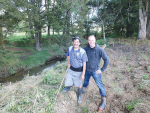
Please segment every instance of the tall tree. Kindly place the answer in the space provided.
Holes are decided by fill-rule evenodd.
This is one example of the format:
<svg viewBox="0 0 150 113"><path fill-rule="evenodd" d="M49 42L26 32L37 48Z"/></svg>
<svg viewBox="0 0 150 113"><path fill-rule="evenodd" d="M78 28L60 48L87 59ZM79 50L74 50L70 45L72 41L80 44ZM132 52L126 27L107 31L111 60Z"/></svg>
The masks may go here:
<svg viewBox="0 0 150 113"><path fill-rule="evenodd" d="M6 0L1 0L0 4L1 8L0 9L1 13L2 13L0 17L1 21L0 22L0 26L5 28L5 29L1 34L0 40L0 44L2 44L2 49L5 49L5 46L4 41L7 36L7 34L11 34L11 33L15 32L15 29L18 24L21 20L24 15L22 13L19 9L20 9L19 2L15 0L10 0L4 1Z"/></svg>
<svg viewBox="0 0 150 113"><path fill-rule="evenodd" d="M146 36L149 40L150 38L150 16L149 14L148 19L146 31Z"/></svg>
<svg viewBox="0 0 150 113"><path fill-rule="evenodd" d="M140 19L139 28L139 34L138 38L142 40L146 39L146 28L147 22L148 8L149 1L147 0L139 0L139 21Z"/></svg>
<svg viewBox="0 0 150 113"><path fill-rule="evenodd" d="M28 33L29 31L32 37L34 36L35 40L35 44L36 50L40 51L41 49L40 45L40 41L42 34L41 34L42 32L41 31L45 23L45 15L44 17L45 11L41 8L45 7L42 5L42 0L29 0L28 2L27 0L27 5L24 5L25 8L23 9L25 9L24 14L25 12L27 16L26 21L27 22L29 23L26 25L28 29L26 29Z"/></svg>

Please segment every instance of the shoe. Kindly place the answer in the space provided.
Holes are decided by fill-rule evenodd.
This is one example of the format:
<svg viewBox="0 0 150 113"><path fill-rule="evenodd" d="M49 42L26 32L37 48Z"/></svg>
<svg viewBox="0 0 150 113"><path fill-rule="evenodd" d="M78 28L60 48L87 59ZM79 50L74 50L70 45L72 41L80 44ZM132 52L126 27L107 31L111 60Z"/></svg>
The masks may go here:
<svg viewBox="0 0 150 113"><path fill-rule="evenodd" d="M99 105L99 110L103 110L105 108L106 102L106 97L102 97L102 102L100 106Z"/></svg>
<svg viewBox="0 0 150 113"><path fill-rule="evenodd" d="M82 87L82 93L85 93L86 91L86 87Z"/></svg>
<svg viewBox="0 0 150 113"><path fill-rule="evenodd" d="M82 101L82 89L84 88L79 88L78 91L78 103L81 103Z"/></svg>
<svg viewBox="0 0 150 113"><path fill-rule="evenodd" d="M61 91L65 92L68 92L72 87L73 86L69 86L65 88Z"/></svg>

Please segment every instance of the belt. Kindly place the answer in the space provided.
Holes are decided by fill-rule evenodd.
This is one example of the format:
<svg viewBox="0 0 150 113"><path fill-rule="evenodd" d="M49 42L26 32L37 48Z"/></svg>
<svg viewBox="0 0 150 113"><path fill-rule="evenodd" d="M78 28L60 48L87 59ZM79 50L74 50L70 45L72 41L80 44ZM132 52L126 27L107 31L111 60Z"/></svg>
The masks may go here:
<svg viewBox="0 0 150 113"><path fill-rule="evenodd" d="M77 68L75 68L71 66L70 69L77 72L82 72L83 71L83 67Z"/></svg>

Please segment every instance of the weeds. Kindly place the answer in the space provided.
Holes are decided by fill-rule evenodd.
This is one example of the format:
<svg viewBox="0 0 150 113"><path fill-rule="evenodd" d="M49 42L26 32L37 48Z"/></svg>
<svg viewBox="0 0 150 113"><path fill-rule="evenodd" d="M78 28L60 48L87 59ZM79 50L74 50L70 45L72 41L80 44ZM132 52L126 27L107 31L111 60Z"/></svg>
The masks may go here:
<svg viewBox="0 0 150 113"><path fill-rule="evenodd" d="M83 113L87 113L88 111L88 109L85 105L83 108Z"/></svg>
<svg viewBox="0 0 150 113"><path fill-rule="evenodd" d="M118 85L118 83L113 83L114 87L113 90L118 94L122 94L123 92L123 88L120 88Z"/></svg>
<svg viewBox="0 0 150 113"><path fill-rule="evenodd" d="M130 72L130 68L128 66L127 68L127 72L129 73Z"/></svg>
<svg viewBox="0 0 150 113"><path fill-rule="evenodd" d="M125 62L127 58L128 57L124 57L122 54L122 53L121 51L120 60Z"/></svg>
<svg viewBox="0 0 150 113"><path fill-rule="evenodd" d="M141 100L139 98L138 100L134 100L129 103L126 107L126 108L128 111L132 111L135 107L135 106L139 104L140 101L141 103Z"/></svg>
<svg viewBox="0 0 150 113"><path fill-rule="evenodd" d="M142 54L142 56L147 62L148 58L148 55L144 54Z"/></svg>
<svg viewBox="0 0 150 113"><path fill-rule="evenodd" d="M141 78L144 79L148 78L148 75L146 74Z"/></svg>
<svg viewBox="0 0 150 113"><path fill-rule="evenodd" d="M55 85L60 83L61 79L56 76L57 75L51 74L49 74L45 76L42 81L44 83L52 85Z"/></svg>
<svg viewBox="0 0 150 113"><path fill-rule="evenodd" d="M150 81L150 80L145 80L147 75L142 76L145 78L143 79L142 77L142 81L138 83L137 88L139 89L143 89L150 86L148 84Z"/></svg>
<svg viewBox="0 0 150 113"><path fill-rule="evenodd" d="M120 76L120 71L118 69L117 76L117 80L119 80Z"/></svg>
<svg viewBox="0 0 150 113"><path fill-rule="evenodd" d="M150 74L150 66L149 67L148 65L147 70Z"/></svg>

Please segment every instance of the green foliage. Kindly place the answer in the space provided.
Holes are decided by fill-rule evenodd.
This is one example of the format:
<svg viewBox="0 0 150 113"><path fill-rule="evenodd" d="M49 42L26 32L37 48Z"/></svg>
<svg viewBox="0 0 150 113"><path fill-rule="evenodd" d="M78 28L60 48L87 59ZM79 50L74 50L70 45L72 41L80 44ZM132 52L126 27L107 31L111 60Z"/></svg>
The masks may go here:
<svg viewBox="0 0 150 113"><path fill-rule="evenodd" d="M148 72L150 72L150 66L148 66L147 69Z"/></svg>
<svg viewBox="0 0 150 113"><path fill-rule="evenodd" d="M29 56L25 59L22 60L23 65L28 69L35 67L39 65L41 65L45 63L48 58L50 58L51 55L50 54L49 49L48 51L49 48L45 49L46 50L42 49L44 50L38 52L34 50L34 52L33 50L34 54Z"/></svg>
<svg viewBox="0 0 150 113"><path fill-rule="evenodd" d="M61 80L62 79L57 76L58 75L53 74L49 74L43 78L42 82L47 84L54 85L59 84Z"/></svg>
<svg viewBox="0 0 150 113"><path fill-rule="evenodd" d="M83 108L83 113L87 113L88 111L88 109L85 105Z"/></svg>
<svg viewBox="0 0 150 113"><path fill-rule="evenodd" d="M146 79L148 76L146 73L142 78L142 79Z"/></svg>
<svg viewBox="0 0 150 113"><path fill-rule="evenodd" d="M147 62L148 58L148 55L144 54L142 54L142 56Z"/></svg>
<svg viewBox="0 0 150 113"><path fill-rule="evenodd" d="M139 104L140 101L141 103L141 100L139 98L138 100L134 100L129 103L126 107L126 108L128 111L132 111L133 110L135 106Z"/></svg>
<svg viewBox="0 0 150 113"><path fill-rule="evenodd" d="M137 88L139 89L143 89L150 86L148 84L150 81L150 80L144 80L149 76L145 75L142 77L142 81L137 84Z"/></svg>
<svg viewBox="0 0 150 113"><path fill-rule="evenodd" d="M100 39L96 41L97 44L102 45L107 44L107 42L109 39L110 38L106 38L106 42L105 43L104 39Z"/></svg>
<svg viewBox="0 0 150 113"><path fill-rule="evenodd" d="M13 69L11 68L17 68L15 67L17 66L13 65L18 63L17 59L18 59L15 55L14 57L14 53L10 51L6 50L0 50L0 69L4 68L3 69L5 70L3 70L5 74L10 73L14 74L15 73L15 69L14 71L12 71Z"/></svg>
<svg viewBox="0 0 150 113"><path fill-rule="evenodd" d="M61 63L59 61L55 64L54 69L54 70L60 72L58 73L62 73L66 71L67 67L67 62Z"/></svg>
<svg viewBox="0 0 150 113"><path fill-rule="evenodd" d="M25 36L27 35L24 34L18 34L20 35L16 34L18 35L12 35L7 37L9 38L5 39L6 43L13 46L22 47L26 47L33 46L35 44L35 40L33 41L31 41L33 40Z"/></svg>

